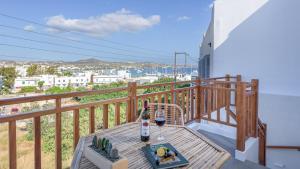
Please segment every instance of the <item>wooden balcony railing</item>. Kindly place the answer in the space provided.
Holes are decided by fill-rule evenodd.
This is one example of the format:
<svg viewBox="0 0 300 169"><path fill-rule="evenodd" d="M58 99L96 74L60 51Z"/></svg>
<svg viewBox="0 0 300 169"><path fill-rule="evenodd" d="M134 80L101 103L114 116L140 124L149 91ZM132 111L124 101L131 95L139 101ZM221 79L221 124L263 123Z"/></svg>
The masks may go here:
<svg viewBox="0 0 300 169"><path fill-rule="evenodd" d="M185 123L195 120L206 120L230 126L237 127L237 150L244 151L246 138L261 136L258 132L257 99L257 92L258 81L253 79L251 83L242 82L240 76L231 77L233 76L226 75L225 77L214 78L201 80L196 80L173 83L154 84L138 86L135 82L128 83L127 87L103 90L96 90L50 95L4 99L0 100L0 106L51 100L55 101L55 106L49 109L13 114L0 117L0 123L8 123L9 129L9 169L17 169L16 121L27 119L33 119L34 137L34 162L36 169L41 169L41 116L55 115L55 158L56 164L55 168L62 169L62 140L61 136L62 124L62 113L72 111L73 115L73 141L74 149L77 144L80 136L79 127L79 109L89 109L89 133L95 133L95 109L101 107L103 112L102 123L104 129L109 128L109 106L114 106L114 125L121 125L120 116L120 104L126 104L126 122L131 122L136 120L143 107L144 100L149 100L149 102L166 103L166 102L179 105L184 111L184 119ZM113 93L117 92L127 92L127 96L125 97L102 100L81 104L67 105L62 104L62 100L66 98L82 97L92 95L99 95ZM223 111L227 114L225 119L221 117ZM156 92L146 92L150 89Z"/></svg>

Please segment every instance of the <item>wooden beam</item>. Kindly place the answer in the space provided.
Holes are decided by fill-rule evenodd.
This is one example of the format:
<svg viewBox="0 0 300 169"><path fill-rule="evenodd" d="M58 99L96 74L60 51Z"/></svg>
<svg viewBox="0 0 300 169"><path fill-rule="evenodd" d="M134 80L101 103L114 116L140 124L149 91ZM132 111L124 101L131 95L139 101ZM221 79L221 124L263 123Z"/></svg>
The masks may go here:
<svg viewBox="0 0 300 169"><path fill-rule="evenodd" d="M12 169L16 169L17 167L17 157L16 140L16 121L10 121L9 124L9 128L8 132L9 138L9 168Z"/></svg>
<svg viewBox="0 0 300 169"><path fill-rule="evenodd" d="M161 104L160 103L162 102L162 98L161 94L158 94L157 97L157 103ZM158 108L158 110L161 110L161 105L159 105Z"/></svg>
<svg viewBox="0 0 300 169"><path fill-rule="evenodd" d="M75 109L73 112L73 147L75 151L80 135L79 122L79 109Z"/></svg>
<svg viewBox="0 0 300 169"><path fill-rule="evenodd" d="M252 132L252 137L257 137L258 133L258 127L257 129L258 123L258 106L259 100L257 99L259 99L258 95L259 95L258 91L259 87L258 89L259 82L258 79L253 79L251 82L251 89L254 93L252 100L253 101L251 106L252 106L253 113L252 114L252 130L251 134Z"/></svg>
<svg viewBox="0 0 300 169"><path fill-rule="evenodd" d="M201 81L202 80L198 79L196 81L196 85L197 89L196 87L195 98L196 113L196 117L194 118L201 120L202 115L201 117L201 114L204 112L201 112L202 108L204 105L200 104L202 103L201 92L202 94Z"/></svg>
<svg viewBox="0 0 300 169"><path fill-rule="evenodd" d="M176 104L175 101L176 94L175 90L175 86L173 82L171 86L171 87L170 91L171 89L171 104ZM176 111L174 107L172 107L170 111L171 115L171 123L174 124L175 120L175 111Z"/></svg>
<svg viewBox="0 0 300 169"><path fill-rule="evenodd" d="M115 104L115 125L120 125L120 103L118 102L116 103Z"/></svg>
<svg viewBox="0 0 300 169"><path fill-rule="evenodd" d="M208 95L207 93L207 109L208 119L211 119L211 115L212 109L211 111L212 106L211 102L212 104L212 90L213 89L209 88L207 90Z"/></svg>
<svg viewBox="0 0 300 169"><path fill-rule="evenodd" d="M130 119L131 115L131 112L130 107L131 107L130 103L131 103L130 99L128 99L126 105L126 121L127 123L131 122L131 117Z"/></svg>
<svg viewBox="0 0 300 169"><path fill-rule="evenodd" d="M117 92L126 91L127 89L127 87L122 87L118 88L109 89L101 90L91 90L76 92L68 92L60 94L44 95L33 96L21 97L12 98L4 99L0 99L0 106L7 105L18 104L22 103L40 101L49 100L67 98L76 97L93 95L100 94L105 94Z"/></svg>
<svg viewBox="0 0 300 169"><path fill-rule="evenodd" d="M267 125L263 123L261 123L261 128L258 129L262 131L260 131L258 132L259 138L259 162L260 164L265 166L266 164L266 150L267 146L266 146L267 130Z"/></svg>
<svg viewBox="0 0 300 169"><path fill-rule="evenodd" d="M95 106L91 106L90 108L89 115L89 130L90 134L94 133L95 131Z"/></svg>
<svg viewBox="0 0 300 169"><path fill-rule="evenodd" d="M236 78L235 90L236 89L237 89L237 83L241 82L242 78L241 75L237 75ZM237 102L237 91L235 93L235 106Z"/></svg>
<svg viewBox="0 0 300 169"><path fill-rule="evenodd" d="M187 90L186 93L186 106L185 104L186 109L187 121L189 121L193 119L193 117L191 117L190 104L190 96L189 98L190 94L189 90Z"/></svg>
<svg viewBox="0 0 300 169"><path fill-rule="evenodd" d="M236 105L237 119L237 137L236 141L237 149L240 151L244 151L245 149L245 135L246 137L245 128L245 109L246 111L245 104L245 94L246 84L242 82L238 82L237 85L237 101Z"/></svg>
<svg viewBox="0 0 300 169"><path fill-rule="evenodd" d="M35 117L34 120L34 168L37 169L41 169L41 124L40 117Z"/></svg>
<svg viewBox="0 0 300 169"><path fill-rule="evenodd" d="M278 145L269 145L265 147L268 147L266 148L273 149L285 149L292 150L296 150L300 151L300 146L292 146Z"/></svg>
<svg viewBox="0 0 300 169"><path fill-rule="evenodd" d="M104 129L107 129L109 127L108 122L108 104L104 104L103 107L103 125Z"/></svg>
<svg viewBox="0 0 300 169"><path fill-rule="evenodd" d="M136 95L137 90L137 86L136 82L129 82L128 85L128 97L130 106L129 109L130 113L128 119L129 117L129 122L131 122L135 121L136 117L136 107L137 105L135 104L138 104L137 99L137 93Z"/></svg>
<svg viewBox="0 0 300 169"><path fill-rule="evenodd" d="M56 115L55 134L55 146L56 150L55 155L56 169L61 169L62 167L62 162L61 145L61 98L57 98L59 99L56 99Z"/></svg>

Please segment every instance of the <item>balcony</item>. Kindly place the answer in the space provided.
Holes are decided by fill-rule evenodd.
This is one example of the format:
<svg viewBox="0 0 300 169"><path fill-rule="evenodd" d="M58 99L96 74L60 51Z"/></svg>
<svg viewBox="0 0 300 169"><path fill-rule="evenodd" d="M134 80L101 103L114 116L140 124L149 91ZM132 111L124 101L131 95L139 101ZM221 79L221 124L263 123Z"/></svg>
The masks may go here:
<svg viewBox="0 0 300 169"><path fill-rule="evenodd" d="M126 86L116 88L101 90L93 90L50 95L46 95L5 99L0 100L0 106L4 106L26 104L36 102L41 102L52 103L52 106L41 109L25 112L0 116L0 124L8 124L8 143L9 169L17 169L17 153L18 149L17 138L17 126L18 122L26 120L33 120L32 126L33 130L34 154L34 168L38 169L42 167L42 146L43 142L41 141L42 133L41 127L42 122L41 118L51 116L54 118L50 122L54 125L55 131L55 168L59 169L63 168L62 147L62 117L67 113L72 119L73 125L73 148L75 149L81 135L80 126L81 110L87 110L88 114L88 133L93 133L98 129L107 129L122 124L135 121L142 109L144 101L147 100L151 103L173 103L179 105L184 111L184 122L188 124L194 122L208 121L236 128L236 149L240 151L244 151L247 138L252 137L259 138L259 160L260 164L265 165L265 143L266 125L259 120L257 112L258 88L258 80L253 80L250 82L245 82L241 80L241 76L231 76L227 75L224 77L206 79L201 79L189 81L182 81L175 83L171 82L167 83L146 85L139 86L135 82L131 82ZM78 101L87 97L107 95L110 94L110 98L100 97L91 101L86 103L82 103Z"/></svg>

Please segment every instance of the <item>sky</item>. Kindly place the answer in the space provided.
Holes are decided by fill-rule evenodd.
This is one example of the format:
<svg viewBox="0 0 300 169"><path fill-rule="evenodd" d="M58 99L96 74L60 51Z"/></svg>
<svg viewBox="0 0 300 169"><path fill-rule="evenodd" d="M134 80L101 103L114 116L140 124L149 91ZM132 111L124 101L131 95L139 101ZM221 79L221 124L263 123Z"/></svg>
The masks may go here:
<svg viewBox="0 0 300 169"><path fill-rule="evenodd" d="M23 60L60 60L71 61L90 58L96 58L101 60L116 61L147 61L161 63L173 63L174 52L187 52L189 55L188 64L195 64L199 55L199 45L210 21L210 17L211 11L210 6L213 0L111 0L43 0L28 0L24 1L8 0L1 0L0 11L0 59ZM179 64L184 61L184 57L179 56Z"/></svg>

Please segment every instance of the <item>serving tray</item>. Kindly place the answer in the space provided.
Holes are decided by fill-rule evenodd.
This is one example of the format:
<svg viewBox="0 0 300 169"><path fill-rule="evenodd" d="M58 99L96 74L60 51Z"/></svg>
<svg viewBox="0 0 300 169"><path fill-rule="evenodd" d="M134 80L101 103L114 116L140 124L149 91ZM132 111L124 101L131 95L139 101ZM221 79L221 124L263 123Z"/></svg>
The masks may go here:
<svg viewBox="0 0 300 169"><path fill-rule="evenodd" d="M142 147L142 151L144 152L146 157L154 169L167 169L181 167L185 166L189 164L188 160L183 156L169 143L165 143L166 144L145 145L147 146ZM157 164L157 159L161 158L159 157L155 154L155 152L158 147L165 147L172 151L176 153L174 160L170 160Z"/></svg>

